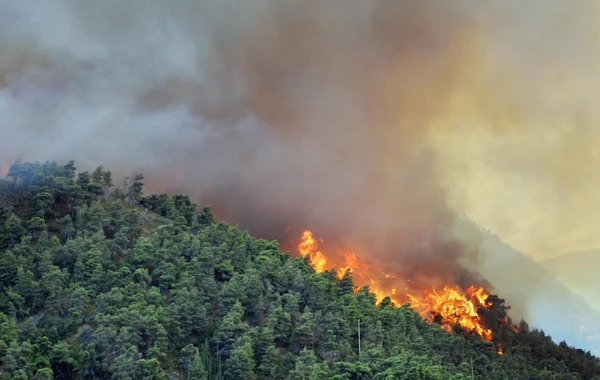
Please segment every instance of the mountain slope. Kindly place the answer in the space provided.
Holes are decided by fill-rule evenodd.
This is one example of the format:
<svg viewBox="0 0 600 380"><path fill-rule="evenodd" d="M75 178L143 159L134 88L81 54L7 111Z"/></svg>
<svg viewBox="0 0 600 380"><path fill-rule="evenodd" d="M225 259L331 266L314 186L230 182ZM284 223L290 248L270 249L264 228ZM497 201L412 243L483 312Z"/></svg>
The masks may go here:
<svg viewBox="0 0 600 380"><path fill-rule="evenodd" d="M597 310L600 310L600 292L597 291L600 289L600 276L596 273L595 269L600 267L600 250L590 250L586 251L564 254L556 257L540 261L537 263L564 283L574 292L581 296L588 303Z"/></svg>
<svg viewBox="0 0 600 380"><path fill-rule="evenodd" d="M185 195L142 196L143 176L136 176L128 185L114 190L110 173L100 168L93 173L76 173L73 162L67 165L18 163L13 183L4 192L8 205L0 209L0 377L18 379L167 379L439 379L468 380L474 374L477 379L600 379L600 361L588 353L558 343L522 322L516 332L506 323L504 302L492 297L484 316L494 335L492 343L484 341L476 334L466 334L457 327L452 334L426 322L408 306L395 307L386 298L379 306L367 288L355 289L350 275L339 278L335 272L316 273L308 262L281 252L278 243L252 238L247 232L216 220L209 206L198 211ZM498 355L495 348L501 347L505 354Z"/></svg>
<svg viewBox="0 0 600 380"><path fill-rule="evenodd" d="M534 326L541 328L557 340L565 340L570 344L590 350L597 355L600 354L600 328L597 323L600 318L600 313L595 309L567 282L563 283L547 269L551 264L536 263L530 258L505 243L497 236L466 219L461 221L457 229L460 236L469 241L477 241L481 252L480 261L477 267L484 277L493 284L496 291L503 296L512 307L511 313L512 317L523 317ZM590 282L581 281L579 286L593 292L593 288ZM557 269L562 264L557 260ZM578 273L574 269L572 273Z"/></svg>

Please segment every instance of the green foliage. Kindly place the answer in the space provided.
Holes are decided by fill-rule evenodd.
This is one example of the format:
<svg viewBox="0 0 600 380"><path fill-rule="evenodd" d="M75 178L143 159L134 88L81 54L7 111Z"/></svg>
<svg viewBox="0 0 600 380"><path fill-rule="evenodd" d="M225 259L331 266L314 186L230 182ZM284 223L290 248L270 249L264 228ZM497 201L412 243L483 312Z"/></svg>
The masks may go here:
<svg viewBox="0 0 600 380"><path fill-rule="evenodd" d="M507 308L501 298L491 296L493 307L482 311L482 317L494 332L493 342L485 342L475 335L448 334L436 325L429 325L408 306L396 307L386 298L378 305L367 287L355 293L351 272L338 279L336 272L316 273L305 260L282 254L277 243L253 238L246 232L217 220L210 205L198 210L186 195L144 195L141 174L114 189L112 174L101 166L93 172L77 172L73 161L66 164L17 162L9 171L10 183L2 191L0 211L0 378L25 379L278 379L382 379L471 379L471 372L476 379L600 379L600 362L589 353L553 341L541 331L532 330L522 321L519 332L512 331L505 322ZM361 350L359 354L357 320L361 321ZM504 355L497 355L494 347L503 346Z"/></svg>
<svg viewBox="0 0 600 380"><path fill-rule="evenodd" d="M14 214L11 213L6 220L4 224L4 230L2 236L4 245L8 248L13 248L18 242L21 236L23 235L25 230L22 226L21 220Z"/></svg>

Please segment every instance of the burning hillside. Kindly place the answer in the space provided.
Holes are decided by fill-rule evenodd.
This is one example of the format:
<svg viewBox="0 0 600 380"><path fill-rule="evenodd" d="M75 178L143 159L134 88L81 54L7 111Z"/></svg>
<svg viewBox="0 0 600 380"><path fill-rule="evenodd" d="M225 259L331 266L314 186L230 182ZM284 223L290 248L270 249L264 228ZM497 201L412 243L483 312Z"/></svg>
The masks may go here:
<svg viewBox="0 0 600 380"><path fill-rule="evenodd" d="M426 319L431 322L436 322L449 331L455 326L459 325L467 332L475 332L488 341L492 339L492 330L485 326L478 310L490 306L488 299L489 295L483 287L470 286L463 291L458 285L448 284L441 287L424 288L419 291L409 284L411 279L401 279L391 274L367 264L358 259L355 252L341 252L335 257L330 257L320 251L318 241L310 230L305 230L302 235L298 248L298 253L309 261L318 273L334 268L333 262L343 256L343 266L338 270L337 274L340 279L351 274L357 286L369 286L370 290L375 294L377 303L381 303L385 297L389 297L392 302L397 305L408 303Z"/></svg>
<svg viewBox="0 0 600 380"><path fill-rule="evenodd" d="M552 247L557 236L580 238L572 226L587 225L596 239L596 176L588 171L598 160L594 143L600 140L596 122L596 66L596 36L589 28L597 17L592 6L582 2L547 5L541 0L523 10L522 2L477 2L413 0L391 1L316 1L268 0L240 2L233 13L228 2L186 0L174 7L170 2L95 2L93 6L69 0L43 2L33 11L26 1L10 0L0 13L0 155L0 159L51 160L77 159L79 169L92 169L100 163L113 168L114 179L144 172L148 191L189 194L197 204L213 204L220 219L239 225L258 237L288 241L281 231L288 225L309 226L325 240L303 240L316 269L349 268L357 284L370 286L380 301L386 294L398 302L413 302L407 295L416 296L425 311L448 308L448 302L435 302L441 293L471 319L479 306L466 290L473 284L490 289L479 277L478 243L458 241L452 233L458 214L465 213L505 236L518 234ZM512 303L530 307L530 289L513 293ZM447 285L461 297L451 298Z"/></svg>

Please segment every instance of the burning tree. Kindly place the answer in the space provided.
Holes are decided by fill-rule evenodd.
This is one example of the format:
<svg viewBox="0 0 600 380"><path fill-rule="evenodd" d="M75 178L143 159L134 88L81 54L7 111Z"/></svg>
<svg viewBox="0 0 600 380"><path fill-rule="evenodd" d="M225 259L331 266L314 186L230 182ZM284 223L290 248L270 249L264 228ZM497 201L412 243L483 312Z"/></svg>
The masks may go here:
<svg viewBox="0 0 600 380"><path fill-rule="evenodd" d="M501 354L501 344L507 340L506 334L509 328L515 331L518 329L511 322L508 316L509 307L505 305L505 300L489 294L484 287L472 285L464 289L455 284L446 284L440 287L424 287L418 292L405 286L401 291L399 286L391 287L382 286L381 278L391 280L395 285L407 284L411 279L398 279L393 275L371 266L359 260L354 252L346 252L344 256L344 267L337 271L338 281L356 281L358 286L368 286L370 291L374 293L377 305L388 299L392 305L408 304L430 323L436 323L449 332L461 332L467 335L475 333L487 341L493 341ZM298 253L309 262L318 273L323 273L330 267L328 258L319 248L319 242L323 243L323 239L316 239L311 231L307 230L302 234L298 248ZM358 287L354 287L354 292L358 292Z"/></svg>

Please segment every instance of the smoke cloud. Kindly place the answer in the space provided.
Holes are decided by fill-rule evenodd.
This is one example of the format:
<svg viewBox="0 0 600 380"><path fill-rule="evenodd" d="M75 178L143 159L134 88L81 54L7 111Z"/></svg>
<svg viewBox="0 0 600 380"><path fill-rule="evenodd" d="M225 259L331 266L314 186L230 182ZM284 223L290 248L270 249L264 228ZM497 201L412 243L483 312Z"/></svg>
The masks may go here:
<svg viewBox="0 0 600 380"><path fill-rule="evenodd" d="M402 278L433 285L449 281L468 284L477 265L477 245L455 240L452 230L457 215L463 212L537 258L597 244L598 206L600 129L594 126L600 118L596 89L599 85L597 6L593 1L572 3L557 1L450 1L288 0L210 1L106 0L102 2L67 0L7 0L0 10L0 159L75 160L82 169L103 165L122 174L145 173L149 190L185 192L198 203L214 203L219 216L263 237L290 240L284 231L290 225L295 238L308 227L333 246L347 245L372 265L385 268Z"/></svg>

